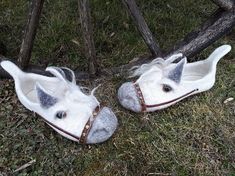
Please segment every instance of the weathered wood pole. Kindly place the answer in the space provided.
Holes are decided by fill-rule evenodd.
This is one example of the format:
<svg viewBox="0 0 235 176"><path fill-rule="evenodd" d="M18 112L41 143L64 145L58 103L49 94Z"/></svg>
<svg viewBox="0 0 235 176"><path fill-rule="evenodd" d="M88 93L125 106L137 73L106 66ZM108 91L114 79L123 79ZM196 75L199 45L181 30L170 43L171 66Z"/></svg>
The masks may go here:
<svg viewBox="0 0 235 176"><path fill-rule="evenodd" d="M190 58L197 54L227 33L235 26L235 11L234 4L226 10L223 8L218 9L209 19L198 28L194 31L186 35L185 38L173 46L168 52L163 55L166 59L169 55L176 53L182 53L189 58ZM131 67L143 64L151 61L154 57L152 54L151 56L147 56L136 61L132 62L128 64L113 68L106 68L102 70L103 75L107 76L111 76L117 74L125 75ZM48 74L43 68L39 68L36 66L29 66L26 70L30 72L38 73L43 74ZM93 45L94 50L94 43L92 37L90 29L87 24L84 25L86 30L83 30L84 34L88 34L88 39L89 45L86 46ZM95 60L90 60L89 66L93 64L93 70L96 70L95 63L96 63L95 56L90 53L96 53L89 50L92 47L87 47L90 58ZM87 79L89 78L88 74L80 73L75 73L79 78L77 79ZM9 78L9 74L7 74L0 66L0 77ZM234 0L224 0L223 2L234 2ZM81 4L83 4L89 0L82 0ZM0 61L6 59L6 58L0 56ZM122 0L128 2L134 2L131 0ZM212 0L218 2L222 2L221 0Z"/></svg>
<svg viewBox="0 0 235 176"><path fill-rule="evenodd" d="M235 4L235 0L211 0L220 7L225 10L229 10L233 9Z"/></svg>
<svg viewBox="0 0 235 176"><path fill-rule="evenodd" d="M186 56L190 58L202 51L202 50L206 48L231 30L235 25L235 12L234 10L230 11L225 11L220 9L209 19L196 30L190 33L181 41L176 44L172 49L167 52L165 56L171 55L175 53L182 53Z"/></svg>
<svg viewBox="0 0 235 176"><path fill-rule="evenodd" d="M131 17L132 17L133 21L145 42L148 47L150 51L153 56L159 56L161 55L161 51L158 44L157 44L156 40L150 30L145 20L136 3L135 0L122 0L122 1Z"/></svg>
<svg viewBox="0 0 235 176"><path fill-rule="evenodd" d="M96 75L98 71L98 67L96 55L95 46L93 36L93 28L91 20L91 16L89 4L89 0L78 0L78 4L79 10L80 20L82 32L85 48L85 55L88 60L88 66L89 72L91 76L95 76Z"/></svg>
<svg viewBox="0 0 235 176"><path fill-rule="evenodd" d="M18 59L19 62L21 67L24 69L29 65L29 61L30 61L33 44L36 34L37 29L39 22L41 11L43 6L44 0L32 0L32 1L30 5L30 10L28 16L28 21L25 28L24 35L22 42Z"/></svg>

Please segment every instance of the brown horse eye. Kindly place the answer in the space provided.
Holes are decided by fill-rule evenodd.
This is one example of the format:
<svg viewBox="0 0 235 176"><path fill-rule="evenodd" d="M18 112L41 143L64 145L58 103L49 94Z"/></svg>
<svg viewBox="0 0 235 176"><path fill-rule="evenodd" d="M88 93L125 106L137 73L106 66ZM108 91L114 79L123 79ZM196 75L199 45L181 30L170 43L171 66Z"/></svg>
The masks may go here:
<svg viewBox="0 0 235 176"><path fill-rule="evenodd" d="M66 113L65 111L60 111L56 113L56 118L60 119L65 118L67 114Z"/></svg>
<svg viewBox="0 0 235 176"><path fill-rule="evenodd" d="M168 86L170 85L164 84L163 83L163 88L162 88L164 92L168 92L172 91L172 87Z"/></svg>

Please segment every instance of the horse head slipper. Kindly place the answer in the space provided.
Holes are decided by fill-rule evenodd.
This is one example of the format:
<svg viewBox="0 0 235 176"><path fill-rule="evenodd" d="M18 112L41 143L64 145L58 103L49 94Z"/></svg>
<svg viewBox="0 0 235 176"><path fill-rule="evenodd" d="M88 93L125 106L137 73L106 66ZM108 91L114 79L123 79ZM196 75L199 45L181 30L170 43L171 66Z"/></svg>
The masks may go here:
<svg viewBox="0 0 235 176"><path fill-rule="evenodd" d="M63 68L55 67L47 67L46 71L48 71L56 77L49 77L32 73L26 73L21 70L13 63L9 61L2 61L0 64L14 79L16 93L21 103L28 109L40 115L46 123L63 136L69 139L85 144L92 144L104 142L112 136L117 127L118 122L116 116L110 108L106 107L101 107L100 104L94 95L95 88L89 95L85 94L81 88L76 84L74 72L68 68L62 67Z"/></svg>
<svg viewBox="0 0 235 176"><path fill-rule="evenodd" d="M231 50L231 45L224 45L217 48L208 58L204 60L191 63L187 63L186 57L181 54L177 54L173 55L167 59L158 58L154 60L148 64L144 64L136 69L135 68L134 72L132 76L141 76L134 82L126 82L119 88L118 93L118 98L122 106L132 111L137 112L150 112L165 108L170 106L174 104L191 95L206 91L213 87L215 82L216 68L217 62ZM178 63L172 63L176 60L182 58Z"/></svg>

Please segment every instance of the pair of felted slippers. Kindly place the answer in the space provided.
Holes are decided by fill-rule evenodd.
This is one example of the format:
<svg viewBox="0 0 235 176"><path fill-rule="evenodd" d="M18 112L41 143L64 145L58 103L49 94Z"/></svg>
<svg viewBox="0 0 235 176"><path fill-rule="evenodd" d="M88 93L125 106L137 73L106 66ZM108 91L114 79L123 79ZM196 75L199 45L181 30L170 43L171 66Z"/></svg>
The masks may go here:
<svg viewBox="0 0 235 176"><path fill-rule="evenodd" d="M21 70L13 63L9 61L2 61L0 66L13 77L15 84L15 89L20 102L28 109L40 115L46 123L59 133L65 137L83 144L91 144L104 142L112 136L116 129L118 124L118 120L112 110L107 107L102 107L94 95L95 88L88 96L76 83L75 76L73 71L67 68L51 67L45 68L55 77L50 77L32 73L26 73ZM216 65L219 60L231 50L231 46L227 45L223 45L215 50L206 60L191 63L187 63L187 59L180 54L173 55L166 60L159 58L155 59L151 63L142 65L133 71L133 76L141 76L134 82L125 83L118 89L118 98L122 106L135 112L147 112L154 111L165 108L191 95L208 90L215 84ZM177 63L173 62L178 59L181 60Z"/></svg>

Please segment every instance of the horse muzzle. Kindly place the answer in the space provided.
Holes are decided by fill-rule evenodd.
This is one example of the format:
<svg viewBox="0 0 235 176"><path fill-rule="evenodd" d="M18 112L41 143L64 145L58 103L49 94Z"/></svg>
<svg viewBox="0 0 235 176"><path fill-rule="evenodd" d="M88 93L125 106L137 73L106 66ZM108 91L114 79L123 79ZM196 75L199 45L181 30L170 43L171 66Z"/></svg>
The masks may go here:
<svg viewBox="0 0 235 176"><path fill-rule="evenodd" d="M116 129L118 124L118 121L115 115L111 109L107 107L103 107L98 113L93 122L91 128L90 128L86 138L86 144L90 144L101 143L107 140L112 136Z"/></svg>
<svg viewBox="0 0 235 176"><path fill-rule="evenodd" d="M135 112L140 112L142 111L142 107L139 100L134 83L130 82L126 82L119 88L118 93L118 98L121 105L125 108Z"/></svg>

